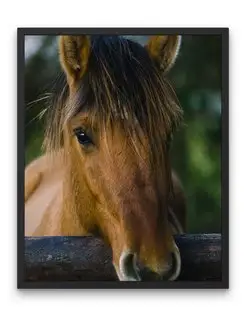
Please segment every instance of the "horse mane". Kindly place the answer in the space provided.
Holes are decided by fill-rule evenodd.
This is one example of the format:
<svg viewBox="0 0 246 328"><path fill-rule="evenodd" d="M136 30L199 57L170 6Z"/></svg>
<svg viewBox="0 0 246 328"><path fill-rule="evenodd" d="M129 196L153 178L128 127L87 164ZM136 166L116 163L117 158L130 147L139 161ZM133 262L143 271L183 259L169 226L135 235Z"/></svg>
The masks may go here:
<svg viewBox="0 0 246 328"><path fill-rule="evenodd" d="M124 129L128 131L133 145L137 149L139 144L135 139L139 136L138 130L149 140L154 167L163 166L165 153L163 149L167 144L172 134L182 122L182 112L177 98L173 89L154 61L150 57L146 49L136 42L117 36L98 36L91 38L91 50L87 68L73 97L69 98L69 88L64 74L62 74L54 90L48 112L44 145L47 152L58 151L63 145L63 130L72 117L83 111L90 112L91 126L97 125L102 129L106 130L113 126L116 119L120 121ZM135 128L138 121L139 129Z"/></svg>

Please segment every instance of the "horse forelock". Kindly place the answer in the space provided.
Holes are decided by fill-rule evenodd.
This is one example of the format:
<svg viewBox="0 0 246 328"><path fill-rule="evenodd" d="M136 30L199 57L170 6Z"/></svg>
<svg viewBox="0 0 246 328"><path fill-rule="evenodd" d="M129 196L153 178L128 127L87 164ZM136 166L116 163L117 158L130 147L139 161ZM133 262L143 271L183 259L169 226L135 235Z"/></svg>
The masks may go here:
<svg viewBox="0 0 246 328"><path fill-rule="evenodd" d="M144 48L140 45L134 42L118 36L104 36L99 37L92 37L91 50L87 68L74 93L70 96L66 79L62 77L60 86L54 95L50 110L46 132L45 145L48 152L59 150L63 145L64 129L72 118L82 112L87 112L92 127L97 126L103 131L111 129L117 121L130 136L131 143L138 153L139 140L143 134L148 141L151 152L151 160L155 168L162 167L166 159L166 143L172 133L179 125L182 120L182 113L176 95L168 81L161 73Z"/></svg>

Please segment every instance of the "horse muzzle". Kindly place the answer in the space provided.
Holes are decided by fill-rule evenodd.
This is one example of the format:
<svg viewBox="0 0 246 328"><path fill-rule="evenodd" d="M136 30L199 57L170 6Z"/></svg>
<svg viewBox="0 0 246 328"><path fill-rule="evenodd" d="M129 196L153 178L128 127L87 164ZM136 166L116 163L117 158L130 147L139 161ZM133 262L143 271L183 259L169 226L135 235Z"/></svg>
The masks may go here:
<svg viewBox="0 0 246 328"><path fill-rule="evenodd" d="M174 249L171 254L168 262L163 263L154 271L143 265L138 261L137 254L129 251L123 251L120 257L119 264L118 268L115 267L118 277L120 281L139 281L166 280L173 281L177 279L180 274L181 270L181 258L179 250L177 246L175 245Z"/></svg>

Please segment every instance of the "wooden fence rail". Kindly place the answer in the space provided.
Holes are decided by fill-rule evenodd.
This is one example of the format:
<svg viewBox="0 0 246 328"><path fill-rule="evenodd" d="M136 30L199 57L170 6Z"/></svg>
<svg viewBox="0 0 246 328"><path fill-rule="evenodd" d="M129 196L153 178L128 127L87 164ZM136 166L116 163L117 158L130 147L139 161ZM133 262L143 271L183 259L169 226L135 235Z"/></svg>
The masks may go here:
<svg viewBox="0 0 246 328"><path fill-rule="evenodd" d="M87 236L89 237L37 237L25 238L25 281L111 281L118 280L113 267L111 253L110 249L99 239ZM221 253L221 234L188 234L176 236L176 241L181 253L182 264L182 268L179 280L188 281L220 281L222 276ZM144 280L150 279L144 270L140 273Z"/></svg>

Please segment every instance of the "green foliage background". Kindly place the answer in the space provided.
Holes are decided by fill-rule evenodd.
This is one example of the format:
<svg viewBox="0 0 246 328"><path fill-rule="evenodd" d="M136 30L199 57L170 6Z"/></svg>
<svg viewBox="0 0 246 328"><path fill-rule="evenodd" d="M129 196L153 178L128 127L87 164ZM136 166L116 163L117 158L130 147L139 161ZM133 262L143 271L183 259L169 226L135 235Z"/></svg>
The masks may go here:
<svg viewBox="0 0 246 328"><path fill-rule="evenodd" d="M175 65L169 74L170 80L175 89L184 112L185 124L175 135L172 147L172 163L183 183L187 198L188 206L188 229L190 233L221 232L221 94L221 36L183 36L180 54ZM25 114L25 154L26 164L41 154L41 147L44 130L44 120L37 117L40 112L45 108L45 100L60 72L57 53L57 38L53 36L34 36L26 38L25 94L26 109ZM127 36L143 44L147 42L147 36Z"/></svg>

